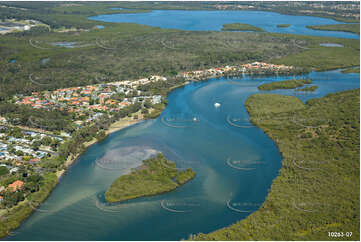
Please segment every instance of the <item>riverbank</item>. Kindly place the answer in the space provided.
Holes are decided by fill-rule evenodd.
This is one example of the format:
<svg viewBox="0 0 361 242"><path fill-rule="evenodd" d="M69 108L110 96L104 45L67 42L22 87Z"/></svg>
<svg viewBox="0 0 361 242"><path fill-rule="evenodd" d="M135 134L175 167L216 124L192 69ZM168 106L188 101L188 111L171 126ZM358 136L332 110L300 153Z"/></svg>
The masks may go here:
<svg viewBox="0 0 361 242"><path fill-rule="evenodd" d="M360 90L356 89L327 95L321 98L309 100L305 105L296 97L273 94L256 94L249 97L245 104L251 118L251 122L262 129L276 143L283 157L282 166L277 177L273 182L266 200L260 208L245 219L227 227L208 234L200 234L190 237L190 240L304 240L334 240L329 231L353 231L341 239L344 240L359 240L360 236L359 226L360 216L360 198L359 194L360 188L359 138L360 126L359 112L360 106Z"/></svg>
<svg viewBox="0 0 361 242"><path fill-rule="evenodd" d="M105 132L107 136L112 133L119 131L130 126L138 123L144 121L144 117L139 111L135 114L138 115L138 119L134 119L132 115L132 117L126 117L119 120L111 124L110 126ZM67 160L66 159L65 166L66 168L56 173L59 180L61 177L71 165L73 165L77 159L82 153L80 153L76 155L70 155ZM84 153L87 148L88 148L99 141L95 138L92 139L92 140L83 144L85 148Z"/></svg>
<svg viewBox="0 0 361 242"><path fill-rule="evenodd" d="M45 180L41 188L38 192L32 194L30 198L23 201L18 204L10 209L0 213L0 238L11 235L11 231L17 228L42 204L50 195L60 181L63 176L66 175L66 171L75 163L81 154L88 148L99 141L95 137L91 141L83 143L84 147L84 151L75 155L70 154L64 164L64 169L58 171L54 173L49 173L45 174ZM106 134L108 135L123 129L140 122L144 121L143 115L139 112L136 113L140 115L138 115L138 119L134 119L133 117L125 117L110 125L110 127L106 130Z"/></svg>

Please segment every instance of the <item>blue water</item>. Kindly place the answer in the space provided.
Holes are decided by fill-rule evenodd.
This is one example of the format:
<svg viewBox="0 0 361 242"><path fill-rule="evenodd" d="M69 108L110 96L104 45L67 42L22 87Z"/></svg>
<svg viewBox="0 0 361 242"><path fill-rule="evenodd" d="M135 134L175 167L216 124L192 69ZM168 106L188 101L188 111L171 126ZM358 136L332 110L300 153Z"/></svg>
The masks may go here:
<svg viewBox="0 0 361 242"><path fill-rule="evenodd" d="M131 14L113 14L94 16L88 18L94 20L108 22L128 22L142 24L170 29L170 28L186 30L221 30L223 24L236 22L249 24L260 27L269 32L284 33L309 35L359 39L359 35L347 32L329 31L314 30L306 28L307 25L315 25L336 24L343 23L331 19L325 18L306 16L299 16L285 15L273 12L255 11L195 11L173 10L153 10L152 12ZM292 24L287 28L278 28L276 24Z"/></svg>
<svg viewBox="0 0 361 242"><path fill-rule="evenodd" d="M281 163L281 156L272 140L267 137L262 130L249 124L247 128L241 128L229 125L226 120L230 116L244 120L249 118L244 105L245 100L254 93L260 93L256 87L262 83L283 80L291 77L245 77L241 78L225 79L214 79L204 82L193 83L173 91L168 97L169 104L160 117L155 120L148 120L112 134L103 142L91 146L79 159L63 178L46 202L15 233L9 240L178 240L188 237L190 233L209 232L233 224L259 208L267 194L273 179L277 176ZM175 161L182 168L192 167L197 173L195 179L173 192L158 196L138 199L111 206L104 203L104 192L116 177L137 166L154 151L162 151L167 158ZM296 76L296 78L311 78L319 88L313 93L299 94L291 90L281 90L269 92L290 95L296 95L303 101L331 93L360 87L360 74L342 74L339 70L323 72L313 72L304 76ZM227 208L227 201L236 209L250 211L241 213ZM222 104L218 109L213 106L215 102ZM255 168L251 170L240 170L236 168ZM227 161L237 167L233 169ZM190 122L195 117L198 122Z"/></svg>

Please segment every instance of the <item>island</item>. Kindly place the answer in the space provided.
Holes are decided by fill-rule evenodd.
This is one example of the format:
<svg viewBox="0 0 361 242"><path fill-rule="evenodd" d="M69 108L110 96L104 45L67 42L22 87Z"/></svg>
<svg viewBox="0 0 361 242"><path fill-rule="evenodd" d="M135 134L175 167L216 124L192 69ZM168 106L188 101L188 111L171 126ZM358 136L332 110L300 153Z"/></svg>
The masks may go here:
<svg viewBox="0 0 361 242"><path fill-rule="evenodd" d="M249 24L237 23L232 23L230 24L223 24L222 31L247 31L260 32L264 32L264 30L262 28L254 26Z"/></svg>
<svg viewBox="0 0 361 242"><path fill-rule="evenodd" d="M329 231L354 231L350 237L344 237L343 240L360 240L359 223L354 220L359 221L360 197L359 193L360 185L360 166L359 151L360 139L360 88L327 95L318 99L312 99L304 103L296 97L273 94L255 94L249 97L246 102L246 107L254 124L263 129L268 136L275 141L283 157L281 168L271 187L270 192L260 209L242 220L226 228L218 230L209 234L190 235L190 240L236 240L240 241L259 240L330 240Z"/></svg>
<svg viewBox="0 0 361 242"><path fill-rule="evenodd" d="M304 84L311 84L312 82L312 81L308 79L302 80L296 80L292 79L292 80L279 81L270 83L266 83L259 86L258 87L259 90L265 90L267 91L281 89L293 89L295 88L304 86Z"/></svg>
<svg viewBox="0 0 361 242"><path fill-rule="evenodd" d="M166 159L161 152L157 156L143 161L143 164L129 174L121 176L114 181L105 194L106 201L110 203L117 202L121 202L141 197L156 195L171 191L191 180L195 177L195 172L190 168L183 170L178 169L175 163Z"/></svg>
<svg viewBox="0 0 361 242"><path fill-rule="evenodd" d="M290 24L277 24L277 27L280 28L287 28L291 26Z"/></svg>
<svg viewBox="0 0 361 242"><path fill-rule="evenodd" d="M297 89L294 91L309 92L313 92L314 91L319 87L315 85L316 86L310 86L302 88Z"/></svg>
<svg viewBox="0 0 361 242"><path fill-rule="evenodd" d="M349 32L354 33L359 35L360 33L360 25L359 23L357 24L342 24L324 25L316 25L306 26L307 28L315 30L334 31L338 31Z"/></svg>

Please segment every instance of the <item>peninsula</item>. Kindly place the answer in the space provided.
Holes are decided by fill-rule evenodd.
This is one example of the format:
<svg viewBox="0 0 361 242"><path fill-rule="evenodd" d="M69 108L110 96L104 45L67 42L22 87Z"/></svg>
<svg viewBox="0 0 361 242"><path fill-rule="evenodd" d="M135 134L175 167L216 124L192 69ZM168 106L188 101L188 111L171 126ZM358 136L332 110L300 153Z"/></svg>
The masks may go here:
<svg viewBox="0 0 361 242"><path fill-rule="evenodd" d="M249 24L239 23L232 23L230 24L223 24L222 31L248 31L259 32L263 32L264 30L262 28L254 26Z"/></svg>
<svg viewBox="0 0 361 242"><path fill-rule="evenodd" d="M246 100L246 107L254 124L263 129L268 136L274 140L283 156L282 167L277 178L273 182L270 192L260 209L243 220L236 223L229 227L207 234L199 234L195 236L190 236L190 240L237 240L241 241L252 240L331 240L329 231L354 231L342 240L359 240L360 198L359 192L360 186L360 168L359 151L360 139L360 90L356 89L327 95L318 99L311 99L305 105L296 97L273 94L254 94Z"/></svg>
<svg viewBox="0 0 361 242"><path fill-rule="evenodd" d="M294 79L290 80L280 81L270 83L266 83L259 86L258 87L259 90L265 90L267 91L279 89L293 89L295 88L304 86L304 84L311 84L312 82L312 81L308 79L306 80L293 80Z"/></svg>
<svg viewBox="0 0 361 242"><path fill-rule="evenodd" d="M338 31L349 32L354 33L359 35L360 33L360 25L359 23L357 24L343 24L325 25L317 25L305 26L308 28L315 30L334 31Z"/></svg>

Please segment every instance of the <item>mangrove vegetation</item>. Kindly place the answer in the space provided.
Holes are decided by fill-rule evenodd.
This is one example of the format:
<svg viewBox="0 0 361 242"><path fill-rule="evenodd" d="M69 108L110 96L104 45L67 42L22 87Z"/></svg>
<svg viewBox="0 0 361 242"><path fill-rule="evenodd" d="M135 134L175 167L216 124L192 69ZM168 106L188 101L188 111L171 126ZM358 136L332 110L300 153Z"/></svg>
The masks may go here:
<svg viewBox="0 0 361 242"><path fill-rule="evenodd" d="M175 163L168 160L160 153L157 156L143 161L144 164L134 170L129 174L121 176L114 181L105 194L105 198L107 202L120 202L141 197L155 195L171 191L184 184L195 177L195 172L190 168L184 170L180 170L177 168Z"/></svg>

